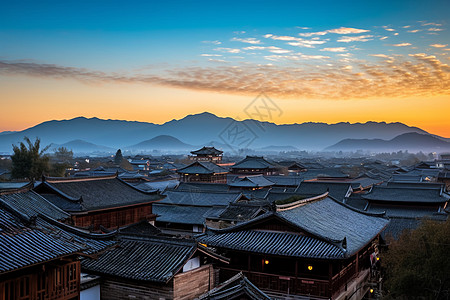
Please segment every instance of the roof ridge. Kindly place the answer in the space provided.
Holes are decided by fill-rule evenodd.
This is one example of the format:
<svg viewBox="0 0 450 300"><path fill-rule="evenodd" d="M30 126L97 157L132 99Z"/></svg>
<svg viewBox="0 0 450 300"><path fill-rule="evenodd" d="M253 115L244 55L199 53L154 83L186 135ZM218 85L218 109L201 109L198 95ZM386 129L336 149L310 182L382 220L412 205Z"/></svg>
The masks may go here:
<svg viewBox="0 0 450 300"><path fill-rule="evenodd" d="M30 191L34 186L34 185L33 181L30 181L30 182L20 187L9 189L0 189L0 195L6 195L18 193L22 193Z"/></svg>
<svg viewBox="0 0 450 300"><path fill-rule="evenodd" d="M305 204L325 199L327 197L328 197L329 192L328 191L324 193L313 197L298 200L294 202L285 204L275 204L275 206L276 212L289 210L305 205Z"/></svg>

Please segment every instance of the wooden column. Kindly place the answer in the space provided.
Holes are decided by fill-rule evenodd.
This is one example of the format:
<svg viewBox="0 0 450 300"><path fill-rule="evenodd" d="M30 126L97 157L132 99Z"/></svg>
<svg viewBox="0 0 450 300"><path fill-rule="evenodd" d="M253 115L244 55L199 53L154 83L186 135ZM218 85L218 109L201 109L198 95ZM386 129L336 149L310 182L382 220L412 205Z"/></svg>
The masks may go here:
<svg viewBox="0 0 450 300"><path fill-rule="evenodd" d="M329 284L328 291L330 300L333 294L333 267L332 262L329 262L329 267L328 274Z"/></svg>

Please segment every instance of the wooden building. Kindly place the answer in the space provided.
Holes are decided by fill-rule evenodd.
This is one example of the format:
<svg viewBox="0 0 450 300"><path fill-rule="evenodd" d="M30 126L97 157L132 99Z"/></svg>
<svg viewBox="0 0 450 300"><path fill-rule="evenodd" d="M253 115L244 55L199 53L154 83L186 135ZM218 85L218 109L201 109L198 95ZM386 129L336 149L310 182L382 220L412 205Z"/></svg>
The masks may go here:
<svg viewBox="0 0 450 300"><path fill-rule="evenodd" d="M353 286L363 290L367 289L365 285L369 275L370 256L374 251L379 235L389 222L387 219L359 212L331 198L326 194L276 206L276 212L269 212L252 220L228 228L216 230L210 229L205 234L198 236L197 240L231 259L230 264L219 266L221 282L241 272L259 288L266 292L313 296L317 298L332 299L348 296L353 292L348 287Z"/></svg>
<svg viewBox="0 0 450 300"><path fill-rule="evenodd" d="M138 222L142 220L154 221L156 217L152 212L152 203L159 200L163 197L156 192L145 192L138 189L123 181L115 175L110 176L70 178L59 178L43 177L42 183L35 188L35 191L52 203L66 212L70 213L72 221L75 226L95 231L99 231L102 227L105 229L113 229Z"/></svg>
<svg viewBox="0 0 450 300"><path fill-rule="evenodd" d="M191 164L183 168L177 170L177 172L180 176L180 181L185 182L197 182L220 183L227 183L227 178L228 170L223 168L219 166L214 163L207 161L196 161Z"/></svg>
<svg viewBox="0 0 450 300"><path fill-rule="evenodd" d="M102 276L101 289L101 299L115 300L130 299L154 299L167 300L171 299L190 300L201 295L214 287L216 283L216 275L211 262L220 261L225 264L229 261L225 258L219 256L191 240L134 234L135 235L121 236L119 246L106 252L97 259L85 259L82 263L83 270L88 273Z"/></svg>
<svg viewBox="0 0 450 300"><path fill-rule="evenodd" d="M80 267L79 256L91 256L115 244L109 235L95 235L87 234L34 211L30 211L26 214L15 208L15 203L8 202L14 197L22 197L21 192L8 194L9 199L0 198L0 300L18 299L22 300L45 299L80 299Z"/></svg>
<svg viewBox="0 0 450 300"><path fill-rule="evenodd" d="M219 150L214 147L207 147L205 146L199 150L191 151L192 156L189 156L189 160L196 161L207 161L216 163L220 163L222 161L222 157L223 151Z"/></svg>
<svg viewBox="0 0 450 300"><path fill-rule="evenodd" d="M238 175L276 175L278 172L275 166L271 163L266 160L261 156L246 156L245 158L237 163L231 167L231 173Z"/></svg>

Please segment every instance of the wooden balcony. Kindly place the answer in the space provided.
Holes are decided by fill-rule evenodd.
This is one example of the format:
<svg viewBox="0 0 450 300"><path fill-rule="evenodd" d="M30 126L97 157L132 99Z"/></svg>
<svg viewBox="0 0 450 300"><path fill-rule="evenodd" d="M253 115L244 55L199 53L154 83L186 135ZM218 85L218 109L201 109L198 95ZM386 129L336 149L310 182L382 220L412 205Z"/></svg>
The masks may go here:
<svg viewBox="0 0 450 300"><path fill-rule="evenodd" d="M255 272L229 268L220 268L220 283L230 278L237 273L242 271L244 274L250 281L263 290L277 293L307 296L311 296L315 299L327 299L345 290L346 285L356 274L356 266L353 262L345 268L339 273L334 276L331 280L324 279L297 277Z"/></svg>

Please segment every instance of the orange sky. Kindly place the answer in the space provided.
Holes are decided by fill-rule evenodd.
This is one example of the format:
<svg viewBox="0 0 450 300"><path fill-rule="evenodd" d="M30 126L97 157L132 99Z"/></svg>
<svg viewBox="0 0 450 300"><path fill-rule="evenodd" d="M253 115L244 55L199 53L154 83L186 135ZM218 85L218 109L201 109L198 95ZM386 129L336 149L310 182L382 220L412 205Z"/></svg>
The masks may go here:
<svg viewBox="0 0 450 300"><path fill-rule="evenodd" d="M79 116L140 121L158 123L163 123L172 119L179 119L186 115L207 111L223 117L230 117L243 119L247 118L244 109L257 95L232 95L224 93L173 88L139 84L87 84L69 79L56 80L21 76L0 77L0 97L1 101L0 122L0 131L11 130L22 130L44 121L56 119L69 119ZM417 126L431 133L450 138L450 123L447 118L450 107L450 96L429 97L425 99L419 97L353 100L281 99L267 95L282 109L282 115L267 120L278 124L287 123L320 122L330 123L345 122L363 122L372 121L401 122L411 126Z"/></svg>

